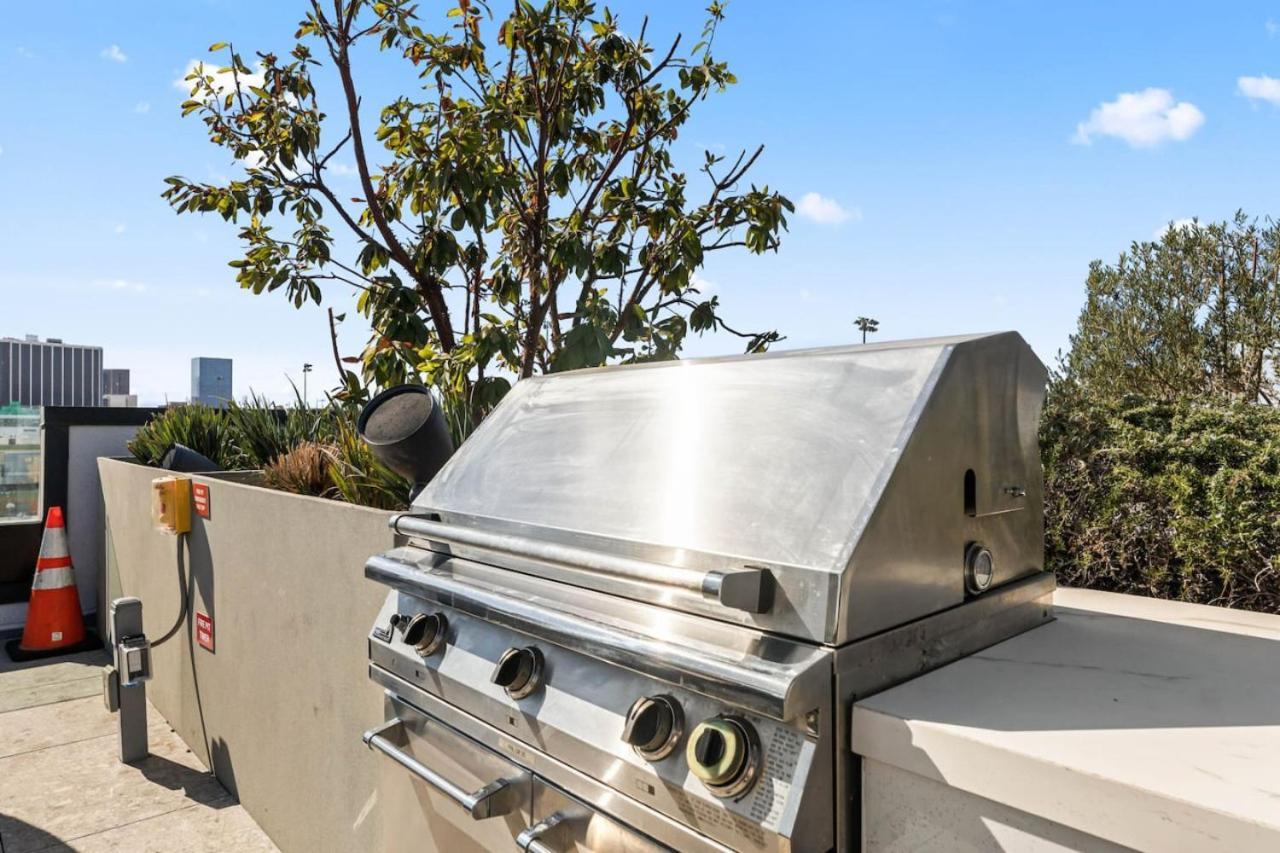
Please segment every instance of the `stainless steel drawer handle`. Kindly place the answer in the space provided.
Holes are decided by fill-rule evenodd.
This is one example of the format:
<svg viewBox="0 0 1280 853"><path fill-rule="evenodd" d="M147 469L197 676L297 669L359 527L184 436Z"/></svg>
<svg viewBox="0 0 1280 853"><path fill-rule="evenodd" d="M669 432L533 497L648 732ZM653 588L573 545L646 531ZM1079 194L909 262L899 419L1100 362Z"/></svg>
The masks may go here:
<svg viewBox="0 0 1280 853"><path fill-rule="evenodd" d="M572 816L562 811L558 811L520 833L516 839L517 849L531 853L560 853L556 849L550 846L542 840L542 837L548 835L560 824Z"/></svg>
<svg viewBox="0 0 1280 853"><path fill-rule="evenodd" d="M443 794L458 805L475 819L480 820L508 814L516 810L519 804L519 787L509 779L497 779L475 792L467 791L401 750L386 737L388 733L403 726L403 720L393 719L363 734L363 741L369 747L380 752Z"/></svg>

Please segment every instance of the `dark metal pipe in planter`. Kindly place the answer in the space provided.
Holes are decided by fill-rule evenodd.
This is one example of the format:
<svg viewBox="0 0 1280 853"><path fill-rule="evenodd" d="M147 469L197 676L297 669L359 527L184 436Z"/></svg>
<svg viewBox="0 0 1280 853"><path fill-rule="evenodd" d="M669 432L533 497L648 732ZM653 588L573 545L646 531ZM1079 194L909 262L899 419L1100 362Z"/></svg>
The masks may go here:
<svg viewBox="0 0 1280 853"><path fill-rule="evenodd" d="M179 443L175 443L162 456L160 463L162 469L184 473L211 472L217 472L222 470L221 466L198 452Z"/></svg>

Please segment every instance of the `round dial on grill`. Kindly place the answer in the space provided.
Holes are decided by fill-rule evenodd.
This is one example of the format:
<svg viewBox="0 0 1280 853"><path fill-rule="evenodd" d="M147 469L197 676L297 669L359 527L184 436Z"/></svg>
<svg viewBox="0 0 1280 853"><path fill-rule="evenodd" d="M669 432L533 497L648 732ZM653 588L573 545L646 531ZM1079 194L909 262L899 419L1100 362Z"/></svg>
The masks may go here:
<svg viewBox="0 0 1280 853"><path fill-rule="evenodd" d="M702 781L713 794L722 797L738 797L751 788L759 768L759 742L754 727L747 721L737 716L723 715L702 721L691 732L686 751L686 758L691 771Z"/></svg>
<svg viewBox="0 0 1280 853"><path fill-rule="evenodd" d="M492 682L504 688L508 695L517 700L530 694L540 686L544 664L543 656L540 650L532 646L507 649L500 658L491 678Z"/></svg>
<svg viewBox="0 0 1280 853"><path fill-rule="evenodd" d="M683 715L679 703L672 697L664 695L639 698L628 712L621 739L632 746L638 754L650 761L655 761L671 754L683 731Z"/></svg>
<svg viewBox="0 0 1280 853"><path fill-rule="evenodd" d="M402 639L409 645L414 646L423 656L432 654L442 648L448 625L445 615L439 612L430 614L416 614L403 623Z"/></svg>

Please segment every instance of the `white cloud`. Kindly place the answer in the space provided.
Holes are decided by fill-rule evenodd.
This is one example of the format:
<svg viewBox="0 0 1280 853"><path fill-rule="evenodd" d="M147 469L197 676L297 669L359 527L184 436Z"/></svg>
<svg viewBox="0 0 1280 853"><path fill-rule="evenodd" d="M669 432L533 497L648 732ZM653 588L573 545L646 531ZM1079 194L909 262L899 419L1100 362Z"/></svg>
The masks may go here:
<svg viewBox="0 0 1280 853"><path fill-rule="evenodd" d="M718 283L704 278L700 273L696 272L691 276L690 285L698 290L701 295L705 296L709 296L714 290L718 289Z"/></svg>
<svg viewBox="0 0 1280 853"><path fill-rule="evenodd" d="M1280 25L1273 19L1268 19L1264 24L1268 36L1273 38L1280 34Z"/></svg>
<svg viewBox="0 0 1280 853"><path fill-rule="evenodd" d="M113 44L101 51L100 56L105 59L119 63L123 63L127 62L128 58L118 45Z"/></svg>
<svg viewBox="0 0 1280 853"><path fill-rule="evenodd" d="M34 52L23 46L17 46L16 51L17 55L22 58L27 59L35 58Z"/></svg>
<svg viewBox="0 0 1280 853"><path fill-rule="evenodd" d="M240 162L244 165L246 169L261 169L265 167L268 162L266 155L258 151L250 151ZM276 165L280 172L285 176L289 178L296 177L297 172L283 165L277 158Z"/></svg>
<svg viewBox="0 0 1280 853"><path fill-rule="evenodd" d="M149 113L151 106L149 102L141 101L136 104L133 110L134 113L139 114L144 114Z"/></svg>
<svg viewBox="0 0 1280 853"><path fill-rule="evenodd" d="M1153 237L1156 241L1162 239L1168 232L1180 230L1186 228L1200 228L1201 226L1197 219L1189 217L1176 219L1162 226L1154 233Z"/></svg>
<svg viewBox="0 0 1280 853"><path fill-rule="evenodd" d="M229 69L225 70L216 65L207 65L201 60L191 59L181 75L173 81L173 86L189 96L192 90L192 81L186 79L196 72L212 79L211 84L216 95L224 96L235 91L236 76ZM242 89L252 86L262 87L266 81L264 75L260 72L238 75Z"/></svg>
<svg viewBox="0 0 1280 853"><path fill-rule="evenodd" d="M1114 101L1102 103L1092 111L1088 119L1078 125L1072 142L1088 145L1098 136L1113 136L1122 139L1132 147L1151 147L1169 140L1185 141L1205 122L1204 114L1195 105L1185 101L1175 103L1171 91L1160 88L1148 88L1138 92L1120 93Z"/></svg>
<svg viewBox="0 0 1280 853"><path fill-rule="evenodd" d="M129 291L141 293L147 290L147 286L142 283L124 279L109 279L105 280L96 280L91 283L95 287L119 291Z"/></svg>
<svg viewBox="0 0 1280 853"><path fill-rule="evenodd" d="M332 162L325 167L327 171L336 176L341 176L345 177L358 175L358 169L351 165L339 162Z"/></svg>
<svg viewBox="0 0 1280 853"><path fill-rule="evenodd" d="M3 147L1 145L0 147L0 156L2 156L4 151Z"/></svg>
<svg viewBox="0 0 1280 853"><path fill-rule="evenodd" d="M123 234L128 229L125 223L120 223L114 226L114 233L119 234Z"/></svg>
<svg viewBox="0 0 1280 853"><path fill-rule="evenodd" d="M846 209L833 199L821 195L815 192L808 192L803 195L796 206L796 212L800 215L817 223L827 225L841 224L847 221L860 221L863 215L858 208Z"/></svg>
<svg viewBox="0 0 1280 853"><path fill-rule="evenodd" d="M1265 75L1255 77L1249 76L1239 77L1237 81L1238 93L1251 100L1263 100L1280 107L1280 80Z"/></svg>

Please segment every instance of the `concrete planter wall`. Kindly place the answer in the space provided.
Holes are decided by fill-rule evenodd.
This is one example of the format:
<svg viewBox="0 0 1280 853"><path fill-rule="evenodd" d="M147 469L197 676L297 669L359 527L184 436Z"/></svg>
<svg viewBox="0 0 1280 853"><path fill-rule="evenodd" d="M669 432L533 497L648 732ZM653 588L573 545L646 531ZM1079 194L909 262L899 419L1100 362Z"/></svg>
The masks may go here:
<svg viewBox="0 0 1280 853"><path fill-rule="evenodd" d="M193 530L184 540L153 530L150 519L150 481L164 473L126 460L99 459L106 518L106 600L126 594L142 598L146 633L154 642L168 632L179 616L182 586L189 591L190 609L172 638L154 651L154 677L147 690L150 700L282 850L372 850L384 848L377 791L378 761L360 742L360 733L383 719L382 693L367 677L366 635L387 590L362 577L367 556L392 545L386 512L268 490L227 477L192 475L210 487L211 518L193 517ZM205 650L196 641L194 623L197 611L213 619L214 651Z"/></svg>

